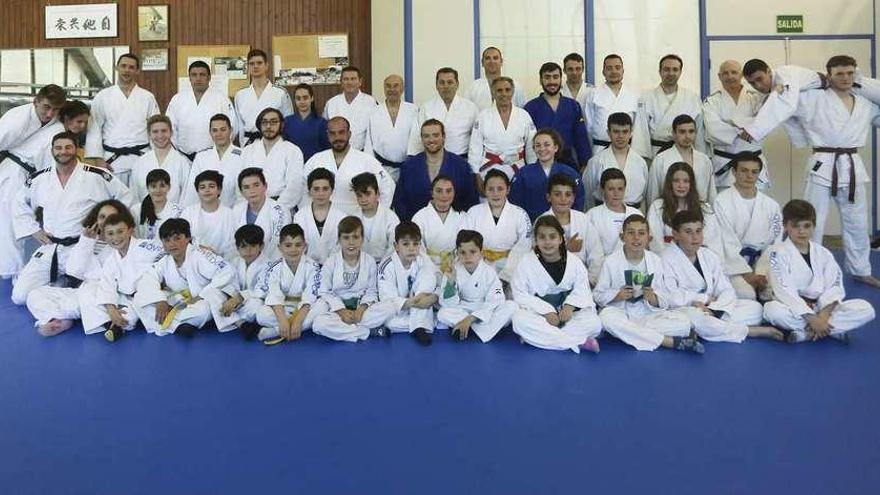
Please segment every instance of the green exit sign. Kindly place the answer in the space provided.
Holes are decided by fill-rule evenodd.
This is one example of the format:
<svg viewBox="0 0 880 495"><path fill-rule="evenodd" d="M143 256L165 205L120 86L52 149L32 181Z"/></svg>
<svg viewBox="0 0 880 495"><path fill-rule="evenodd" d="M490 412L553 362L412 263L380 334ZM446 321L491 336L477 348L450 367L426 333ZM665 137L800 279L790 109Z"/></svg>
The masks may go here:
<svg viewBox="0 0 880 495"><path fill-rule="evenodd" d="M776 29L777 33L804 33L804 26L803 15L778 15L776 18Z"/></svg>

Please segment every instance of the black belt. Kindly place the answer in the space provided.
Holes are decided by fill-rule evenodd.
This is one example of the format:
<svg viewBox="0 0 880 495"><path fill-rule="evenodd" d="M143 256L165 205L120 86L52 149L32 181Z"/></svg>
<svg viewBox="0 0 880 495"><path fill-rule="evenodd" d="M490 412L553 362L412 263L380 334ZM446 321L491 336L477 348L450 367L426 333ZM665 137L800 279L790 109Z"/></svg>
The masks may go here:
<svg viewBox="0 0 880 495"><path fill-rule="evenodd" d="M258 131L244 131L244 135L247 140L245 144L242 145L242 148L251 144L258 139L262 137L261 133Z"/></svg>
<svg viewBox="0 0 880 495"><path fill-rule="evenodd" d="M640 204L638 203L625 203L626 205L636 209L640 208ZM594 202L595 206L599 206L604 204L604 201L600 200L595 200L594 198Z"/></svg>
<svg viewBox="0 0 880 495"><path fill-rule="evenodd" d="M675 144L674 141L664 141L656 140L652 138L651 140L651 145L659 147L658 153L662 152L670 148Z"/></svg>
<svg viewBox="0 0 880 495"><path fill-rule="evenodd" d="M612 142L593 138L595 139L592 140L592 144L597 146L601 146L606 148L610 146Z"/></svg>
<svg viewBox="0 0 880 495"><path fill-rule="evenodd" d="M7 158L11 160L17 164L26 171L29 176L36 172L36 167L30 164L21 158L14 154L8 151L0 151L0 162Z"/></svg>
<svg viewBox="0 0 880 495"><path fill-rule="evenodd" d="M738 155L735 153L731 153L719 150L714 150L714 155L729 159L730 160L717 171L715 172L715 176L718 177L722 176L734 166L733 159ZM759 156L762 154L762 150L756 150L758 151L752 152L754 156Z"/></svg>
<svg viewBox="0 0 880 495"><path fill-rule="evenodd" d="M858 152L858 148L815 147L813 149L813 153L834 153L832 166L831 193L832 197L836 197L838 188L838 180L837 161L840 156L847 156L851 164L848 185L849 186L848 199L849 203L854 203L856 181L855 180L855 169L854 162L852 155ZM818 162L813 168L814 172L821 166L821 162Z"/></svg>
<svg viewBox="0 0 880 495"><path fill-rule="evenodd" d="M114 154L109 159L105 160L105 164L110 164L121 156L142 156L142 151L150 146L149 143L139 145L123 147L114 147L103 144L103 150Z"/></svg>
<svg viewBox="0 0 880 495"><path fill-rule="evenodd" d="M462 154L458 154L456 155L462 158L466 161L468 160L468 152L466 152Z"/></svg>
<svg viewBox="0 0 880 495"><path fill-rule="evenodd" d="M53 253L50 265L50 283L57 281L58 275L57 247ZM79 236L60 238L49 236L49 239L54 243L63 246L70 246L76 244L79 240Z"/></svg>
<svg viewBox="0 0 880 495"><path fill-rule="evenodd" d="M393 162L383 157L374 151L374 157L384 166L392 168L400 168L402 164L401 162Z"/></svg>

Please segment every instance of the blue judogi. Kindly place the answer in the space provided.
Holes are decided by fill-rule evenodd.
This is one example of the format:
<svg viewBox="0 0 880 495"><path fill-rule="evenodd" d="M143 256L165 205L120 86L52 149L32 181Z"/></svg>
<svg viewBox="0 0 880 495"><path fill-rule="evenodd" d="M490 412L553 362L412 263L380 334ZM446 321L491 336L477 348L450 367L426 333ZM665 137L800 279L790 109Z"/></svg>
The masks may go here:
<svg viewBox="0 0 880 495"><path fill-rule="evenodd" d="M574 99L562 96L555 112L553 110L544 98L543 93L537 97L529 101L524 107L531 117L537 129L546 128L552 128L558 132L562 138L563 145L559 152L558 159L563 162L583 169L592 155L590 143L583 113L579 103Z"/></svg>
<svg viewBox="0 0 880 495"><path fill-rule="evenodd" d="M414 214L427 205L431 198L431 181L428 175L427 158L426 152L422 152L417 155L408 157L401 167L392 203L392 208L397 214L401 221L410 221ZM460 211L465 211L479 202L479 195L476 189L473 171L466 160L455 154L444 151L444 159L438 174L447 176L452 180L455 190L453 208Z"/></svg>
<svg viewBox="0 0 880 495"><path fill-rule="evenodd" d="M575 199L572 209L583 211L585 192L580 175L571 166L555 161L550 170L550 175L546 175L540 163L530 164L519 170L512 180L508 200L512 203L523 208L527 213L532 221L549 209L550 205L546 198L549 176L559 174L567 175L575 181Z"/></svg>
<svg viewBox="0 0 880 495"><path fill-rule="evenodd" d="M299 147L303 154L304 160L307 161L310 157L316 153L329 149L330 145L327 136L327 120L313 112L308 115L305 119L301 118L298 112L295 112L284 119L284 124L283 135L284 139L293 143Z"/></svg>

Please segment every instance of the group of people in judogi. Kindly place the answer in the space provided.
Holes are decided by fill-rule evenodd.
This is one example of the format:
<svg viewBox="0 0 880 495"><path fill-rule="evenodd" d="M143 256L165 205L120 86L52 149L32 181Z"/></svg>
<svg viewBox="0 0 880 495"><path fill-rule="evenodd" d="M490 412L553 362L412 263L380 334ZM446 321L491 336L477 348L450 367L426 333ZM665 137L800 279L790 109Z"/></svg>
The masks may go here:
<svg viewBox="0 0 880 495"><path fill-rule="evenodd" d="M464 341L472 333L485 343L508 327L526 343L545 349L599 352L599 337L608 334L642 351L661 347L703 354L705 341L740 342L750 336L797 342L829 337L846 341L848 332L874 319L874 308L864 299L846 299L841 268L821 242L829 206L836 202L841 217L846 271L861 283L880 288L871 272L866 203L867 171L858 153L879 115L880 83L861 74L853 57L832 56L823 72L795 66L770 67L759 59L723 62L718 72L721 88L704 100L678 84L685 63L672 53L659 59L659 85L641 94L625 86L623 57L611 53L602 60L602 85L584 83L584 57L574 53L538 68L542 93L527 101L522 85L504 74L502 51L492 46L482 52L484 75L459 95L459 72L447 66L435 71L436 95L419 107L403 100L404 80L396 74L384 78L382 103L362 91L362 72L352 65L341 70L341 91L317 114L312 86L278 87L269 81L269 55L256 48L246 56L250 85L230 97L211 86L211 67L199 60L188 66L189 88L173 96L163 114L152 93L137 84L140 60L131 53L117 59L115 84L98 92L90 106L68 98L58 85L43 86L32 102L11 109L0 118L0 275L13 279L12 301L29 309L42 336L58 335L80 319L86 334L100 333L112 343L140 326L152 334L192 337L210 322L221 332L235 330L269 344L294 341L305 331L347 342L408 332L421 344L430 345L436 329ZM764 159L761 140L782 124L795 145L812 147L803 199L782 206L766 194L775 166Z"/></svg>

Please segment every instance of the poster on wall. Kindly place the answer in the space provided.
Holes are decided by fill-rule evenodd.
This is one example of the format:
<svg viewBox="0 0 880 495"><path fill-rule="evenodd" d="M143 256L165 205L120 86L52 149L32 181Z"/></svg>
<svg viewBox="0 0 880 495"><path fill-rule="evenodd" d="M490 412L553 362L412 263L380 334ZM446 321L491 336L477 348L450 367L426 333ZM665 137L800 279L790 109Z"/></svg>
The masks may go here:
<svg viewBox="0 0 880 495"><path fill-rule="evenodd" d="M95 38L118 37L117 4L113 3L99 4L62 5L45 7L45 35L47 39Z"/></svg>
<svg viewBox="0 0 880 495"><path fill-rule="evenodd" d="M168 5L148 5L148 6L138 6L138 37L140 42L153 41L168 41L169 37Z"/></svg>
<svg viewBox="0 0 880 495"><path fill-rule="evenodd" d="M141 71L164 71L168 69L168 48L161 48L159 49L143 49L141 52Z"/></svg>

